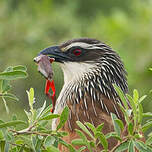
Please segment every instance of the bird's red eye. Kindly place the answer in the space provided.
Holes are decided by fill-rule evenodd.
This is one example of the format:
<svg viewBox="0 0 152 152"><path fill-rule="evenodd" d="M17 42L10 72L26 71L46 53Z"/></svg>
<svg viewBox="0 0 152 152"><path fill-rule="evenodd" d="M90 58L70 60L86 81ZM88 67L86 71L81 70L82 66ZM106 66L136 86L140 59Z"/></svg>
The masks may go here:
<svg viewBox="0 0 152 152"><path fill-rule="evenodd" d="M80 56L82 52L80 49L77 49L73 51L73 54L76 56Z"/></svg>

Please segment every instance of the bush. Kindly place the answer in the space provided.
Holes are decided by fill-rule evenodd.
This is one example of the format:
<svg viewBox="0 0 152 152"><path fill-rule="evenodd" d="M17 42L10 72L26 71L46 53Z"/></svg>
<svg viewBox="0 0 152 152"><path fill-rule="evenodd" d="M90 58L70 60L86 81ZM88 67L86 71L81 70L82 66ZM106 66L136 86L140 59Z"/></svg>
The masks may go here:
<svg viewBox="0 0 152 152"><path fill-rule="evenodd" d="M113 122L114 128L114 132L109 133L105 135L101 132L104 124L100 124L100 125L96 127L92 124L88 122L83 124L79 121L77 121L77 124L80 128L80 130L75 130L80 137L80 139L75 139L69 144L62 140L62 136L67 136L69 135L65 132L58 131L63 127L68 117L69 110L66 106L61 114L62 115L54 114L50 113L51 105L46 108L46 100L41 108L35 109L33 105L37 101L34 97L34 90L32 87L27 93L28 97L28 101L30 109L29 112L25 111L29 122L27 122L20 120L14 115L11 121L5 122L0 119L0 146L1 152L7 151L16 152L22 152L24 151L29 152L33 151L48 152L59 152L59 149L57 147L58 143L62 144L68 148L70 152L81 152L87 148L90 152L96 149L96 148L100 143L103 148L102 152L108 152L108 138L112 137L119 141L117 145L110 152L120 152L128 149L129 152L133 152L137 149L143 152L152 152L152 133L149 133L147 139L144 139L144 134L152 125L152 120L150 119L143 124L143 118L152 116L152 113L143 113L142 101L146 98L146 95L139 97L139 94L137 90L133 90L133 97L128 94L124 95L120 88L115 85L114 86L122 101L124 106L119 105L125 117L126 124L125 126L121 120L117 118L115 114L111 113L111 117ZM0 73L1 85L1 90L0 95L4 102L6 106L6 110L8 111L5 98L10 98L16 100L18 99L15 95L8 93L9 89L11 88L10 81L19 78L23 78L27 77L26 69L24 66L8 67L4 72ZM51 120L56 118L60 118L60 121L55 131L51 131ZM73 147L76 145L81 145L81 149L77 150ZM90 137L90 140L87 139L86 135ZM24 129L20 129L20 127L24 127ZM124 134L125 131L128 134ZM130 105L130 109L128 105Z"/></svg>

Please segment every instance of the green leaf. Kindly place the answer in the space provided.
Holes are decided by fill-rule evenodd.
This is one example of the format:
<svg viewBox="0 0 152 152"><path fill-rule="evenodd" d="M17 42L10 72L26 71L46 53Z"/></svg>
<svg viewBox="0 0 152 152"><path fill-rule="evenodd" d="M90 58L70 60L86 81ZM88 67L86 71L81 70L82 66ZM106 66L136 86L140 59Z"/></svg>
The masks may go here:
<svg viewBox="0 0 152 152"><path fill-rule="evenodd" d="M58 141L58 142L68 148L68 145L70 145L63 140L59 138Z"/></svg>
<svg viewBox="0 0 152 152"><path fill-rule="evenodd" d="M134 117L132 118L134 118L134 122L136 125L137 116L137 112L136 103L133 98L129 95L128 94L126 95L129 101L130 101L131 107L132 108ZM135 97L134 96L134 98L135 98Z"/></svg>
<svg viewBox="0 0 152 152"><path fill-rule="evenodd" d="M99 132L96 132L95 136L98 137L99 140L105 150L109 149L108 148L108 142L104 134L103 133L98 131Z"/></svg>
<svg viewBox="0 0 152 152"><path fill-rule="evenodd" d="M138 115L138 123L141 124L143 116L143 108L141 104L139 102L138 107L139 112Z"/></svg>
<svg viewBox="0 0 152 152"><path fill-rule="evenodd" d="M14 137L12 132L9 132L5 133L5 139L7 142L10 141L14 140Z"/></svg>
<svg viewBox="0 0 152 152"><path fill-rule="evenodd" d="M13 69L13 71L22 71L26 72L27 70L26 66L20 65L16 66L14 66Z"/></svg>
<svg viewBox="0 0 152 152"><path fill-rule="evenodd" d="M152 152L152 147L148 146L147 145L147 150L148 152Z"/></svg>
<svg viewBox="0 0 152 152"><path fill-rule="evenodd" d="M134 142L131 140L130 140L128 148L128 152L134 152Z"/></svg>
<svg viewBox="0 0 152 152"><path fill-rule="evenodd" d="M74 145L85 145L85 143L83 139L75 139L70 142Z"/></svg>
<svg viewBox="0 0 152 152"><path fill-rule="evenodd" d="M128 111L128 104L124 94L122 90L115 84L113 84L114 88L119 96L121 100L127 111Z"/></svg>
<svg viewBox="0 0 152 152"><path fill-rule="evenodd" d="M115 152L123 152L128 149L129 144L128 140L127 142L124 142L119 145L115 150Z"/></svg>
<svg viewBox="0 0 152 152"><path fill-rule="evenodd" d="M147 131L151 126L152 128L152 121L150 121L146 123L142 126L142 131L144 132Z"/></svg>
<svg viewBox="0 0 152 152"><path fill-rule="evenodd" d="M130 122L128 126L128 131L130 135L133 135L134 127L132 122Z"/></svg>
<svg viewBox="0 0 152 152"><path fill-rule="evenodd" d="M117 120L118 119L115 114L111 113L111 116L114 127L114 129L118 136L120 136L121 130L121 129L118 124L115 120Z"/></svg>
<svg viewBox="0 0 152 152"><path fill-rule="evenodd" d="M45 101L42 107L37 110L37 114L36 119L38 119L40 117L46 106L46 101Z"/></svg>
<svg viewBox="0 0 152 152"><path fill-rule="evenodd" d="M17 121L13 121L2 123L0 124L0 128L4 128L18 125L23 124L27 124L25 122L20 120L15 120Z"/></svg>
<svg viewBox="0 0 152 152"><path fill-rule="evenodd" d="M62 131L58 132L58 133L61 137L69 135L68 134L68 132Z"/></svg>
<svg viewBox="0 0 152 152"><path fill-rule="evenodd" d="M90 146L89 141L88 141L86 136L85 136L83 132L77 129L75 129L77 133L80 137L82 140L83 138L83 140L85 144L88 148L89 151L92 152L92 150Z"/></svg>
<svg viewBox="0 0 152 152"><path fill-rule="evenodd" d="M58 148L57 148L52 145L51 145L47 148L47 152L59 152Z"/></svg>
<svg viewBox="0 0 152 152"><path fill-rule="evenodd" d="M63 127L68 118L69 112L69 108L67 107L66 106L61 114L60 119L59 125L58 123L57 130L58 130Z"/></svg>
<svg viewBox="0 0 152 152"><path fill-rule="evenodd" d="M2 80L2 93L4 93L10 90L11 87L10 82L9 80Z"/></svg>
<svg viewBox="0 0 152 152"><path fill-rule="evenodd" d="M75 150L76 149L72 147L72 145L67 143L61 139L59 139L58 142L63 145L69 149L69 152L78 152Z"/></svg>
<svg viewBox="0 0 152 152"><path fill-rule="evenodd" d="M13 71L13 67L11 66L7 67L3 72L12 72Z"/></svg>
<svg viewBox="0 0 152 152"><path fill-rule="evenodd" d="M142 134L138 132L139 133L137 133L133 136L137 139L139 139L143 138L143 135Z"/></svg>
<svg viewBox="0 0 152 152"><path fill-rule="evenodd" d="M94 141L91 141L89 142L91 147L94 148L95 148L96 145Z"/></svg>
<svg viewBox="0 0 152 152"><path fill-rule="evenodd" d="M118 103L119 106L125 117L125 119L128 126L129 123L129 118L128 113L120 103Z"/></svg>
<svg viewBox="0 0 152 152"><path fill-rule="evenodd" d="M15 113L12 117L12 121L17 120L17 115Z"/></svg>
<svg viewBox="0 0 152 152"><path fill-rule="evenodd" d="M119 126L122 131L124 129L124 125L122 121L119 119L115 119L115 121Z"/></svg>
<svg viewBox="0 0 152 152"><path fill-rule="evenodd" d="M103 123L99 125L98 125L96 129L96 131L102 131L102 129L104 125L104 123Z"/></svg>
<svg viewBox="0 0 152 152"><path fill-rule="evenodd" d="M112 137L120 141L123 140L119 137L121 136L118 136L115 132L111 132L105 135L106 139L108 139Z"/></svg>
<svg viewBox="0 0 152 152"><path fill-rule="evenodd" d="M2 120L0 120L0 124L4 123L4 121Z"/></svg>
<svg viewBox="0 0 152 152"><path fill-rule="evenodd" d="M146 141L146 145L151 145L152 143L152 136L150 136Z"/></svg>
<svg viewBox="0 0 152 152"><path fill-rule="evenodd" d="M26 78L28 76L26 72L22 71L13 71L11 72L4 72L0 73L0 79L7 80L15 80L21 78Z"/></svg>
<svg viewBox="0 0 152 152"><path fill-rule="evenodd" d="M137 90L135 88L133 91L133 99L136 104L139 98L139 94Z"/></svg>
<svg viewBox="0 0 152 152"><path fill-rule="evenodd" d="M77 125L88 135L93 139L95 138L93 136L88 129L79 121L76 121Z"/></svg>
<svg viewBox="0 0 152 152"><path fill-rule="evenodd" d="M32 109L34 110L31 110L32 114L32 118L31 120L33 123L36 119L37 113L36 114L36 109Z"/></svg>
<svg viewBox="0 0 152 152"><path fill-rule="evenodd" d="M19 145L24 144L24 140L18 139L20 140L16 140L15 143L17 144L21 144Z"/></svg>
<svg viewBox="0 0 152 152"><path fill-rule="evenodd" d="M2 130L0 130L0 141L4 140L4 136Z"/></svg>
<svg viewBox="0 0 152 152"><path fill-rule="evenodd" d="M32 106L34 102L34 89L32 88L30 88L29 95L29 101Z"/></svg>
<svg viewBox="0 0 152 152"><path fill-rule="evenodd" d="M19 100L14 94L8 93L6 94L1 95L5 98L9 98L15 100L15 101L19 101Z"/></svg>
<svg viewBox="0 0 152 152"><path fill-rule="evenodd" d="M2 84L3 80L0 80L0 92L2 93L3 92L2 88Z"/></svg>
<svg viewBox="0 0 152 152"><path fill-rule="evenodd" d="M83 138L83 140L86 144L87 138L82 131L81 131L77 129L75 129L77 133L80 137L82 140Z"/></svg>
<svg viewBox="0 0 152 152"><path fill-rule="evenodd" d="M34 97L34 89L32 88L31 87L29 91L26 91L28 96L28 98L30 109L32 113L35 111L33 111Z"/></svg>
<svg viewBox="0 0 152 152"><path fill-rule="evenodd" d="M68 146L69 152L77 152L74 147L70 144L68 144Z"/></svg>
<svg viewBox="0 0 152 152"><path fill-rule="evenodd" d="M5 152L5 141L3 140L1 141L0 142L0 148L1 152Z"/></svg>
<svg viewBox="0 0 152 152"><path fill-rule="evenodd" d="M150 152L147 148L145 144L146 143L144 143L140 141L134 141L134 143L137 149L142 152Z"/></svg>
<svg viewBox="0 0 152 152"><path fill-rule="evenodd" d="M12 121L16 121L17 120L17 116L15 115L12 116ZM15 125L14 127L16 127Z"/></svg>
<svg viewBox="0 0 152 152"><path fill-rule="evenodd" d="M87 148L85 146L81 146L83 147L79 148L77 152L82 152Z"/></svg>
<svg viewBox="0 0 152 152"><path fill-rule="evenodd" d="M31 136L32 147L34 151L35 152L36 152L36 136L32 135Z"/></svg>
<svg viewBox="0 0 152 152"><path fill-rule="evenodd" d="M56 140L55 137L51 136L47 136L44 142L44 145L46 148L49 147L49 146L54 144Z"/></svg>
<svg viewBox="0 0 152 152"><path fill-rule="evenodd" d="M25 109L24 111L27 117L29 122L30 122L31 118L32 114L31 116L31 112L27 112Z"/></svg>
<svg viewBox="0 0 152 152"><path fill-rule="evenodd" d="M96 129L94 126L95 125L90 124L92 123L87 122L85 123L84 124L89 128L89 130L90 128L95 135Z"/></svg>
<svg viewBox="0 0 152 152"><path fill-rule="evenodd" d="M12 132L8 132L6 133L5 131L5 139L7 142L10 141L14 140L14 137Z"/></svg>
<svg viewBox="0 0 152 152"><path fill-rule="evenodd" d="M60 117L60 115L56 114L50 114L46 116L45 116L39 119L42 120L49 120Z"/></svg>
<svg viewBox="0 0 152 152"><path fill-rule="evenodd" d="M143 95L145 96L140 97L138 101L139 103L143 103L142 102L147 96L148 95Z"/></svg>
<svg viewBox="0 0 152 152"><path fill-rule="evenodd" d="M152 113L150 112L146 112L148 113L143 113L143 117L152 117Z"/></svg>
<svg viewBox="0 0 152 152"><path fill-rule="evenodd" d="M52 106L53 105L48 105L50 106L47 106L45 110L42 112L42 116L48 115L48 112L50 115L50 110Z"/></svg>

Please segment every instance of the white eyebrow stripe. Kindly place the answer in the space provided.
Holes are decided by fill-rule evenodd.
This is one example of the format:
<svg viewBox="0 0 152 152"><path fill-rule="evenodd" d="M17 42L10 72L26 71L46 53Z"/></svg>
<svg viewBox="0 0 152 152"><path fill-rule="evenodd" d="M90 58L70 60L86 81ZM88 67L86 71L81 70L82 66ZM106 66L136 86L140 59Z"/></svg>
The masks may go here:
<svg viewBox="0 0 152 152"><path fill-rule="evenodd" d="M65 47L64 50L69 50L67 49L71 48L75 46L79 46L83 48L87 48L92 46L92 44L88 44L83 42L76 42L74 43L73 43Z"/></svg>
<svg viewBox="0 0 152 152"><path fill-rule="evenodd" d="M75 42L73 43L72 43L64 48L63 47L63 51L65 51L75 46L78 47L80 47L86 49L97 49L104 50L104 49L109 47L104 44L104 43L90 44L83 42Z"/></svg>
<svg viewBox="0 0 152 152"><path fill-rule="evenodd" d="M89 48L86 49L98 49L103 50L103 48L96 46L93 45Z"/></svg>

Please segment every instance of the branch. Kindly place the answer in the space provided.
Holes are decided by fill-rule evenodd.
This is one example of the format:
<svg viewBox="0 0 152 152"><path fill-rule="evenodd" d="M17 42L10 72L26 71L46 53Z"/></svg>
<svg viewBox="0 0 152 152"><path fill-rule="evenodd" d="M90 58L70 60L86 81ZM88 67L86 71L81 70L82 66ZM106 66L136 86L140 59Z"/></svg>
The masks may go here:
<svg viewBox="0 0 152 152"><path fill-rule="evenodd" d="M16 144L11 142L7 142L13 146L20 146L20 147L24 145L20 144L22 145L19 144Z"/></svg>
<svg viewBox="0 0 152 152"><path fill-rule="evenodd" d="M14 130L10 130L12 129L8 130L16 134L13 135L20 135L24 134L25 135L29 135L33 134L42 136L47 137L45 136L50 136L50 134L44 133L33 131L26 131L22 132Z"/></svg>
<svg viewBox="0 0 152 152"><path fill-rule="evenodd" d="M34 124L25 129L18 131L10 129L9 131L13 132L15 137L15 135L28 134L28 132L29 132L35 127L37 122L34 122Z"/></svg>

